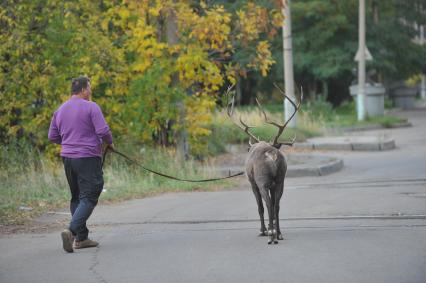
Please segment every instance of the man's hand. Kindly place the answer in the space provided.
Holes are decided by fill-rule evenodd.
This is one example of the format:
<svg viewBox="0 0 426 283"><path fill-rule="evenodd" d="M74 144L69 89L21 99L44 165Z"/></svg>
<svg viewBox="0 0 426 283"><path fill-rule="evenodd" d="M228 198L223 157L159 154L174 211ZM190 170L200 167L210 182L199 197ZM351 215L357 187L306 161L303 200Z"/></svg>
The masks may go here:
<svg viewBox="0 0 426 283"><path fill-rule="evenodd" d="M111 150L114 151L115 149L115 147L113 143L111 144L107 144L106 148Z"/></svg>

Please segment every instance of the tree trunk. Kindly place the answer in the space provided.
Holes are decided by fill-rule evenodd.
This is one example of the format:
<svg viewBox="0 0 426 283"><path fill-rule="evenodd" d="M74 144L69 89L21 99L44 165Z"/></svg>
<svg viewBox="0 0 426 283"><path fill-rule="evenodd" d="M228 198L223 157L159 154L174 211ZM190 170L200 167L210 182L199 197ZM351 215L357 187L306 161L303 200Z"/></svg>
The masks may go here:
<svg viewBox="0 0 426 283"><path fill-rule="evenodd" d="M181 100L175 104L178 110L178 121L179 129L176 136L177 140L177 150L179 157L183 160L187 160L189 157L189 149L187 141L187 134L185 128L185 118L186 114L184 104ZM166 25L167 43L170 45L176 45L178 42L178 33L176 21L176 15L174 10L171 10L166 20ZM172 77L171 87L174 87L178 85L178 75L176 72Z"/></svg>

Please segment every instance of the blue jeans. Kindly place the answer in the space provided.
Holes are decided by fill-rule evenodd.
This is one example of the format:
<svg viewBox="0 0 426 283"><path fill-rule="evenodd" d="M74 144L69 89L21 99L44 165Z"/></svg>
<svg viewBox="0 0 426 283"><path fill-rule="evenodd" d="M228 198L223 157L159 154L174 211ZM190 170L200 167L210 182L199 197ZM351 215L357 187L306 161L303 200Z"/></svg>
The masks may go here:
<svg viewBox="0 0 426 283"><path fill-rule="evenodd" d="M72 217L69 227L69 229L76 237L76 241L82 241L88 238L89 231L86 225L86 223L98 202L99 197L102 191L104 182L101 161L101 157L71 158L63 157L63 161L65 172L71 193L70 209Z"/></svg>

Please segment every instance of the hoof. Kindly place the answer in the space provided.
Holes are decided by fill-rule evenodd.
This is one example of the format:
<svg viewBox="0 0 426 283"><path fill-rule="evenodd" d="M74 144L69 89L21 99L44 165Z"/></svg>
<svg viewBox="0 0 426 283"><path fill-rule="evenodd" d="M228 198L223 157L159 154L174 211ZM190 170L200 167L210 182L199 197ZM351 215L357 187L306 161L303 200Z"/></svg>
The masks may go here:
<svg viewBox="0 0 426 283"><path fill-rule="evenodd" d="M268 245L272 244L272 241L268 241Z"/></svg>
<svg viewBox="0 0 426 283"><path fill-rule="evenodd" d="M261 237L267 236L266 231L262 231L264 232L260 232L258 236Z"/></svg>
<svg viewBox="0 0 426 283"><path fill-rule="evenodd" d="M274 244L278 244L278 240L274 240Z"/></svg>
<svg viewBox="0 0 426 283"><path fill-rule="evenodd" d="M278 236L277 234L277 239L280 240L284 240L283 236L281 235L283 234L279 234Z"/></svg>

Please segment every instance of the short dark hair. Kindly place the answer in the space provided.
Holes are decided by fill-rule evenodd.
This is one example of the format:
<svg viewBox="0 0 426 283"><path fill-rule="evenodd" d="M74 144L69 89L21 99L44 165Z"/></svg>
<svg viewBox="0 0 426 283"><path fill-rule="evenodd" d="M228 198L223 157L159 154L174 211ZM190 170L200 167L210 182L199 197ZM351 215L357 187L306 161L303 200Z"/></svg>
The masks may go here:
<svg viewBox="0 0 426 283"><path fill-rule="evenodd" d="M90 81L90 80L88 77L84 76L80 76L76 78L73 78L72 80L71 89L71 93L73 94L77 94L81 92L82 90L87 88Z"/></svg>

